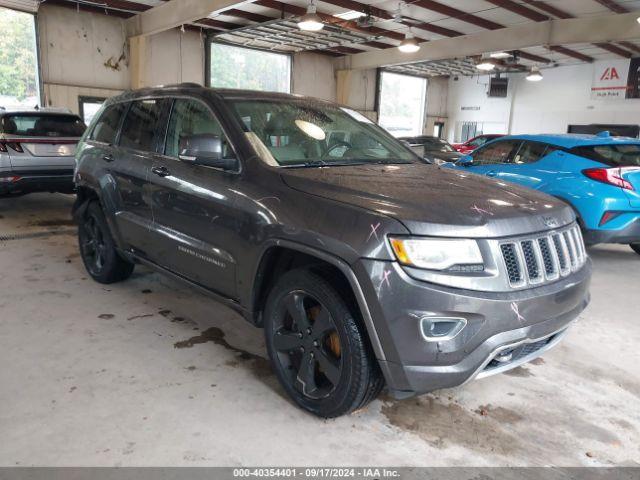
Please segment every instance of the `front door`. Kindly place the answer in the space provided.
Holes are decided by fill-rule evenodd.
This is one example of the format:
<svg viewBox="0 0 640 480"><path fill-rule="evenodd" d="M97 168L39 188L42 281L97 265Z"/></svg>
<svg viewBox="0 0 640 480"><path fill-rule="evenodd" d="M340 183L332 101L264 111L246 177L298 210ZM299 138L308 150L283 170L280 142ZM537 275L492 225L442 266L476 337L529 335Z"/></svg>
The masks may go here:
<svg viewBox="0 0 640 480"><path fill-rule="evenodd" d="M468 167L464 167L473 173L480 174L491 177L497 177L502 172L508 170L511 161L521 142L520 140L505 140L495 142L480 148L471 154L474 162Z"/></svg>
<svg viewBox="0 0 640 480"><path fill-rule="evenodd" d="M238 218L234 211L234 185L238 180L238 174L195 164L178 159L180 139L186 136L200 134L214 134L222 137L225 154L230 157L235 155L219 123L207 105L197 99L175 99L170 113L164 147L152 162L150 180L152 187L151 197L157 245L153 260L160 265L194 282L229 298L236 298L236 271L237 260L228 249L237 239Z"/></svg>

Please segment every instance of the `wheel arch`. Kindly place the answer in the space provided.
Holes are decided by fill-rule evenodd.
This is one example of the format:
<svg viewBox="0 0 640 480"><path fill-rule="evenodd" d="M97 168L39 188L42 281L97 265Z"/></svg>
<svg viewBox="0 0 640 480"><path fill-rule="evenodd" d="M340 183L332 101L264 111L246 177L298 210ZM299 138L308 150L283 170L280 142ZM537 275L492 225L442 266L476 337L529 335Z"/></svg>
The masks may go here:
<svg viewBox="0 0 640 480"><path fill-rule="evenodd" d="M286 240L273 240L267 244L263 250L257 265L253 280L251 302L252 320L257 325L262 325L262 313L270 288L278 275L295 268L307 266L340 286L344 286L355 308L359 311L368 337L376 358L380 360L385 360L383 349L362 289L355 274L347 262L336 256L318 249Z"/></svg>

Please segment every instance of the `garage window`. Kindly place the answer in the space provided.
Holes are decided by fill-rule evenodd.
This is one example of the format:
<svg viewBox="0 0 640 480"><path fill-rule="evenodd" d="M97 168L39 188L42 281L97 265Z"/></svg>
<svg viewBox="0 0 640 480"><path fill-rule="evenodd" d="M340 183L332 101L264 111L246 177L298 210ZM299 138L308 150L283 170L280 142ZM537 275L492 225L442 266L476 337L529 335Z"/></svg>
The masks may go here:
<svg viewBox="0 0 640 480"><path fill-rule="evenodd" d="M423 133L426 102L427 79L423 78L386 72L382 72L380 81L379 104L379 124L393 135L397 137L419 135Z"/></svg>
<svg viewBox="0 0 640 480"><path fill-rule="evenodd" d="M98 112L102 106L106 98L100 97L91 97L81 96L78 98L79 108L79 112L81 117L86 125L89 125L94 117Z"/></svg>
<svg viewBox="0 0 640 480"><path fill-rule="evenodd" d="M212 42L210 42L207 50L209 57L209 83L211 87L270 91L286 93L290 93L291 75L291 57L286 54L282 54Z"/></svg>
<svg viewBox="0 0 640 480"><path fill-rule="evenodd" d="M0 25L2 25L2 34L0 34L0 107L33 107L40 104L36 46L35 19L34 15L0 7Z"/></svg>

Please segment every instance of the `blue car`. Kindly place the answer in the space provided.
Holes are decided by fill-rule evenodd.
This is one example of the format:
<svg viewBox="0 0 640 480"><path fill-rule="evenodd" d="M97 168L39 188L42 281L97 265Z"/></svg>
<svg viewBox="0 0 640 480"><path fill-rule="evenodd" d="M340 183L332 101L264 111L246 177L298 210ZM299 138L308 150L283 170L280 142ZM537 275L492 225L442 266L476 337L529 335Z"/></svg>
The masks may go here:
<svg viewBox="0 0 640 480"><path fill-rule="evenodd" d="M587 244L614 243L628 244L640 255L640 141L632 138L612 137L606 131L596 135L559 134L553 135L528 135L506 136L488 143L454 163L444 166L493 177L500 181L517 183L547 193L563 200L573 207L578 217Z"/></svg>

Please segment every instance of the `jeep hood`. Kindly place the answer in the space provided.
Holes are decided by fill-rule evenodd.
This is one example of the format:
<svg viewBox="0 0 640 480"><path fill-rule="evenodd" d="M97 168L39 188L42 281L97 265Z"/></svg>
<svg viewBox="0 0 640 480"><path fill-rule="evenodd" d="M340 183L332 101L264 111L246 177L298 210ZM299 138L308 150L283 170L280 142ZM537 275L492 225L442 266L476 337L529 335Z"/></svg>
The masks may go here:
<svg viewBox="0 0 640 480"><path fill-rule="evenodd" d="M369 210L394 218L402 223L412 234L455 237L494 238L544 231L571 223L576 217L569 206L547 195L509 183L502 182L473 174L419 164L369 165L283 169L280 176L289 187L305 193Z"/></svg>

